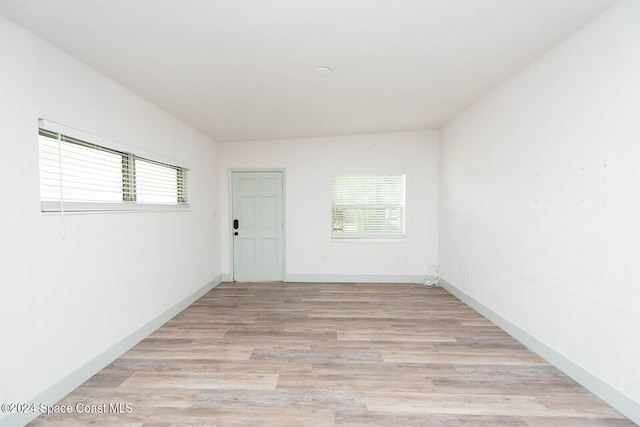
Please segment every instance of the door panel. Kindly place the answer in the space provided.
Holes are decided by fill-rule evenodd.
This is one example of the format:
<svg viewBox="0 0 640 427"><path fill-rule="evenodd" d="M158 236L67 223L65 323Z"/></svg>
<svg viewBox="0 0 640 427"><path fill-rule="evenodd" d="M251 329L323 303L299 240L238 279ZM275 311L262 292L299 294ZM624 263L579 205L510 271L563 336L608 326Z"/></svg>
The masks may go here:
<svg viewBox="0 0 640 427"><path fill-rule="evenodd" d="M234 218L237 218L242 226L245 230L254 230L256 227L256 208L255 204L256 200L253 196L239 196L239 204L238 215Z"/></svg>
<svg viewBox="0 0 640 427"><path fill-rule="evenodd" d="M282 172L232 172L232 211L233 219L238 219L238 230L232 229L233 245L233 275L235 281L278 281L283 280L283 189Z"/></svg>
<svg viewBox="0 0 640 427"><path fill-rule="evenodd" d="M262 228L266 230L267 228L272 230L277 228L278 220L277 197L261 197L262 221Z"/></svg>
<svg viewBox="0 0 640 427"><path fill-rule="evenodd" d="M255 182L254 178L239 178L238 182L239 182L238 190L242 191L253 191L255 188Z"/></svg>
<svg viewBox="0 0 640 427"><path fill-rule="evenodd" d="M256 266L256 253L255 240L253 239L238 238L236 242L239 247L239 266L241 270L254 270Z"/></svg>
<svg viewBox="0 0 640 427"><path fill-rule="evenodd" d="M261 190L266 191L277 191L278 183L278 179L274 178L265 178L260 181L260 186Z"/></svg>
<svg viewBox="0 0 640 427"><path fill-rule="evenodd" d="M277 248L278 243L277 239L262 239L261 243L262 245L262 269L273 270L277 269L277 265L278 261L277 254L278 253Z"/></svg>

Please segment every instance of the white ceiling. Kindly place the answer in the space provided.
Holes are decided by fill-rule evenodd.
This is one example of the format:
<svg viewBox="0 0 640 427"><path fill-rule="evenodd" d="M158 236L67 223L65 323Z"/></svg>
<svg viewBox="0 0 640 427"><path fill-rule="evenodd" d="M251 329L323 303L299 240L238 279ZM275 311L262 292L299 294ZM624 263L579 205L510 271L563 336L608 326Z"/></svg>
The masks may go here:
<svg viewBox="0 0 640 427"><path fill-rule="evenodd" d="M0 0L1 13L220 142L359 134L436 128L530 63L618 0L25 0ZM328 66L334 71L329 77L318 77L313 71L320 66Z"/></svg>

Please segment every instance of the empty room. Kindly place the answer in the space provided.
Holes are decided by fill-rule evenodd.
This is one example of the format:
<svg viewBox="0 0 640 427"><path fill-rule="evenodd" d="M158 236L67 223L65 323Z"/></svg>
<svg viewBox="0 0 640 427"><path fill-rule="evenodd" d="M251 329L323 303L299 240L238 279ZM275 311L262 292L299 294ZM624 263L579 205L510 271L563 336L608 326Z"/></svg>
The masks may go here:
<svg viewBox="0 0 640 427"><path fill-rule="evenodd" d="M0 426L63 426L258 425L291 426L634 426L640 421L640 0L353 0L317 2L302 0L0 0L0 132L2 143L3 243L0 247Z"/></svg>

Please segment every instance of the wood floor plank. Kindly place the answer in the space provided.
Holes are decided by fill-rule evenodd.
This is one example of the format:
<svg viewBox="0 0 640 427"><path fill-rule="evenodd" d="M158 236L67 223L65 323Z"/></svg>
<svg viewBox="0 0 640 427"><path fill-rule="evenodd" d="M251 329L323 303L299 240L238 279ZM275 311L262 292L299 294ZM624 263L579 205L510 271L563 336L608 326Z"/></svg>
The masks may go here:
<svg viewBox="0 0 640 427"><path fill-rule="evenodd" d="M366 409L366 402L363 394L359 392L350 390L340 390L336 391L299 389L282 389L284 390L262 391L245 390L237 391L203 391L194 403L192 408L207 408L233 410L238 411L261 408L268 410L278 409L284 411L306 410L308 412L322 412L342 410Z"/></svg>
<svg viewBox="0 0 640 427"><path fill-rule="evenodd" d="M133 387L121 388L100 387L85 388L82 386L59 402L60 405L70 405L74 406L80 403L87 405L115 404L119 403L123 405L130 402L133 408L132 415L139 416L152 413L157 407L176 408L190 408L201 392L199 389L173 388L154 388L152 392L147 388L139 388Z"/></svg>
<svg viewBox="0 0 640 427"><path fill-rule="evenodd" d="M335 418L336 425L343 427L382 426L405 427L422 427L426 426L433 427L459 427L463 426L486 427L528 427L527 421L519 417L476 415L471 416L442 414L411 414L389 413L381 413L373 411L366 412L337 412Z"/></svg>
<svg viewBox="0 0 640 427"><path fill-rule="evenodd" d="M382 357L385 362L398 363L442 363L465 364L487 364L492 365L496 364L509 365L536 364L545 364L545 362L537 356L531 353L518 354L508 353L497 351L493 353L479 354L471 352L466 353L462 352L453 353L434 351L428 351L428 348L404 348L402 349L394 349L382 351Z"/></svg>
<svg viewBox="0 0 640 427"><path fill-rule="evenodd" d="M449 335L444 334L441 332L436 332L419 334L415 333L401 332L392 329L386 330L357 330L338 331L337 336L337 340L347 341L351 340L368 341L380 341L406 343L407 342L432 342L436 343L445 342L455 342L455 338Z"/></svg>
<svg viewBox="0 0 640 427"><path fill-rule="evenodd" d="M568 417L554 416L556 417L525 417L524 420L528 427L600 427L604 426L611 427L627 427L634 424L627 419L599 417L598 418Z"/></svg>
<svg viewBox="0 0 640 427"><path fill-rule="evenodd" d="M302 362L295 360L266 360L256 364L256 360L239 361L217 360L205 360L191 359L189 360L179 360L174 362L168 371L173 372L186 372L196 376L201 373L220 372L240 372L248 374L263 374L280 373L284 372L292 374L310 374L312 371L312 364L307 362Z"/></svg>
<svg viewBox="0 0 640 427"><path fill-rule="evenodd" d="M409 284L256 283L224 283L212 290L59 402L65 405L131 405L131 412L79 413L42 415L31 424L35 426L74 426L95 425L140 427L169 426L478 426L561 427L630 426L634 424L446 291Z"/></svg>
<svg viewBox="0 0 640 427"><path fill-rule="evenodd" d="M305 426L330 427L335 426L334 415L331 410L315 411L310 411L304 408L285 411L278 408L245 408L240 411L236 409L204 408L175 409L169 408L159 408L145 420L144 427L153 426L196 426L219 427L246 426L265 426L296 427Z"/></svg>
<svg viewBox="0 0 640 427"><path fill-rule="evenodd" d="M487 415L516 416L526 413L533 415L541 415L547 413L547 408L538 402L534 396L510 395L445 394L435 393L424 393L386 392L366 392L367 409L375 412L409 414L435 414L433 413L468 415Z"/></svg>
<svg viewBox="0 0 640 427"><path fill-rule="evenodd" d="M131 359L152 358L160 353L166 358L177 359L203 359L226 360L248 360L254 350L254 346L224 341L221 341L216 344L212 344L199 346L188 346L159 349L140 347L137 346L120 357L126 359Z"/></svg>
<svg viewBox="0 0 640 427"><path fill-rule="evenodd" d="M366 373L338 374L311 374L307 375L293 374L281 374L277 386L278 389L296 390L313 390L340 391L349 390L362 392L373 389L381 389L391 392L435 392L436 388L429 378L416 376L395 376L392 382L388 376L379 375L375 371Z"/></svg>
<svg viewBox="0 0 640 427"><path fill-rule="evenodd" d="M209 373L199 372L197 376L189 372L176 373L172 372L151 373L149 372L135 373L122 383L122 388L133 387L141 389L165 388L208 389L228 389L251 390L274 390L278 379L278 374L263 374L230 372L226 373L220 372Z"/></svg>

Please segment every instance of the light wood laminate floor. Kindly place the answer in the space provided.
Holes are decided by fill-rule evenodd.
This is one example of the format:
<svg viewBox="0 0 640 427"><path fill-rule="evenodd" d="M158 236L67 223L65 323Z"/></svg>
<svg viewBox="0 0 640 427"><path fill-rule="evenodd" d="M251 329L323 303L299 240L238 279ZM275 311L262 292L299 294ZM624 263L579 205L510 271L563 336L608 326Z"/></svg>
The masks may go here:
<svg viewBox="0 0 640 427"><path fill-rule="evenodd" d="M446 291L410 284L222 283L62 400L59 404L105 406L107 414L54 414L37 418L33 426L83 426L89 424L123 426L197 425L218 426L258 425L263 426L545 426L630 426L635 425ZM109 413L109 405L119 404L123 413Z"/></svg>

